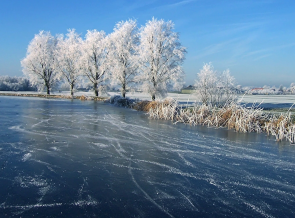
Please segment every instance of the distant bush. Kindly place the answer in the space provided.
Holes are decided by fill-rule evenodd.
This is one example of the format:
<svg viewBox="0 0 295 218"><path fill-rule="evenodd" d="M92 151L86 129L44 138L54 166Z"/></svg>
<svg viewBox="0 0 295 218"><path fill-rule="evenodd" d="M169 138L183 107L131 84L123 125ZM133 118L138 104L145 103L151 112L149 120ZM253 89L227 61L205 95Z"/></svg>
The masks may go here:
<svg viewBox="0 0 295 218"><path fill-rule="evenodd" d="M200 98L203 104L208 105L221 107L232 101L236 100L237 96L236 96L238 91L234 84L234 77L231 76L229 70L225 70L222 74L215 71L211 63L206 63L197 75L197 79L195 84L196 92L195 92Z"/></svg>
<svg viewBox="0 0 295 218"><path fill-rule="evenodd" d="M0 76L0 91L36 91L37 89L37 87L36 86L32 86L29 80L25 78L21 77L14 77L4 76Z"/></svg>

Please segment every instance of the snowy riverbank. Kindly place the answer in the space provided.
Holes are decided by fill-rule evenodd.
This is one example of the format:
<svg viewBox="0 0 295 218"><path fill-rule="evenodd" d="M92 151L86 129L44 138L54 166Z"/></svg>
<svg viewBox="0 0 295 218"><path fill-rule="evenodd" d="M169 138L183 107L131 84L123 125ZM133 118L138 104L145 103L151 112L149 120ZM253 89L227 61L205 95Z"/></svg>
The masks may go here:
<svg viewBox="0 0 295 218"><path fill-rule="evenodd" d="M295 101L295 95L238 95L238 99L242 104L246 104L248 106L254 104L259 105L263 108L289 108ZM5 95L9 94L9 95L33 97L43 97L70 98L70 91L56 92L52 92L49 97L45 92L21 91L16 92L10 91L0 91L0 95ZM187 104L185 103L191 104L199 101L198 96L192 94L188 94L168 93L166 97L172 98L176 100L181 104ZM152 100L149 94L137 92L130 92L125 95L131 99L146 100ZM79 91L74 93L74 98L80 98L81 96L90 97L94 97L94 92L85 92ZM120 95L120 92L107 92L108 96L105 96L104 99L116 95ZM161 100L160 98L155 100Z"/></svg>

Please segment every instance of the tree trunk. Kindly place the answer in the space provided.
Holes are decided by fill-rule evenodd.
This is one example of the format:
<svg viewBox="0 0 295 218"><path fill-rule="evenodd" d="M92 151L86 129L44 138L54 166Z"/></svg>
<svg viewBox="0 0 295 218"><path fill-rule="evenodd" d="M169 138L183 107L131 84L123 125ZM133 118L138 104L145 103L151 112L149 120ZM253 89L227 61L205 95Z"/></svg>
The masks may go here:
<svg viewBox="0 0 295 218"><path fill-rule="evenodd" d="M152 101L155 101L155 94L152 94Z"/></svg>
<svg viewBox="0 0 295 218"><path fill-rule="evenodd" d="M152 78L153 86L154 90L156 90L156 83L154 75ZM155 101L155 94L152 94L152 101ZM152 72L153 72L153 71L152 70Z"/></svg>
<svg viewBox="0 0 295 218"><path fill-rule="evenodd" d="M73 88L74 90L74 84L71 84L70 87L71 94L72 98L74 94Z"/></svg>
<svg viewBox="0 0 295 218"><path fill-rule="evenodd" d="M125 98L126 94L126 86L124 82L122 85L122 88L121 93L123 98Z"/></svg>
<svg viewBox="0 0 295 218"><path fill-rule="evenodd" d="M97 82L95 82L93 88L94 86L94 92L95 96L98 96L98 86Z"/></svg>
<svg viewBox="0 0 295 218"><path fill-rule="evenodd" d="M44 84L46 87L47 91L47 95L50 95L50 79L47 79L46 76L46 72L44 71L43 73L45 78L44 79Z"/></svg>

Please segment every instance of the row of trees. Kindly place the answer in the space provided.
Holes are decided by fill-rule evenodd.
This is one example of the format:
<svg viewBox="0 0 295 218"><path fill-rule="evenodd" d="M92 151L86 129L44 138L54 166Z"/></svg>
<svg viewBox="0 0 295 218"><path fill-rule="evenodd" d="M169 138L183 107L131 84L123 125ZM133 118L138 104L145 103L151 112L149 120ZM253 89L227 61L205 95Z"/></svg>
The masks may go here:
<svg viewBox="0 0 295 218"><path fill-rule="evenodd" d="M246 91L247 94L260 95L282 95L291 94L295 94L295 83L291 83L290 87L285 87L282 85L281 85L278 87L273 86L271 87L267 85L265 85L261 88L249 88L245 87Z"/></svg>
<svg viewBox="0 0 295 218"><path fill-rule="evenodd" d="M112 85L120 85L122 95L125 99L126 92L130 86L135 85L151 95L152 100L155 100L156 95L164 95L167 91L167 87L172 85L177 89L182 87L184 73L181 66L185 57L186 50L179 41L179 34L173 31L174 25L171 21L158 20L154 18L138 29L135 19L117 23L112 33L108 35L103 31L92 30L88 30L84 40L76 33L74 29L68 31L65 37L63 35L53 36L48 32L40 31L29 44L26 57L21 62L24 74L28 77L33 84L38 84L42 83L47 89L47 95L55 83L62 80L67 82L70 87L72 96L74 93L74 89L81 77L86 77L92 84L96 96L98 96L98 87L102 84L106 82Z"/></svg>
<svg viewBox="0 0 295 218"><path fill-rule="evenodd" d="M36 91L37 89L37 87L32 85L28 79L21 77L14 77L4 76L0 76L0 91Z"/></svg>

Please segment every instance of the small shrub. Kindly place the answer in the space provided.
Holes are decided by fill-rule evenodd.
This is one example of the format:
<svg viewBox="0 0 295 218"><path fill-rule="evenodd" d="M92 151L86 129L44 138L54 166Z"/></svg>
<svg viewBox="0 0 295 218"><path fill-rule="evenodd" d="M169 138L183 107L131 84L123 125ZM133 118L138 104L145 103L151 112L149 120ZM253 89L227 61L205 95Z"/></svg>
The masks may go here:
<svg viewBox="0 0 295 218"><path fill-rule="evenodd" d="M109 101L112 105L113 104L117 106L124 107L132 107L132 106L135 102L136 100L131 99L127 98L124 98L118 95L114 95L116 96L112 96Z"/></svg>

